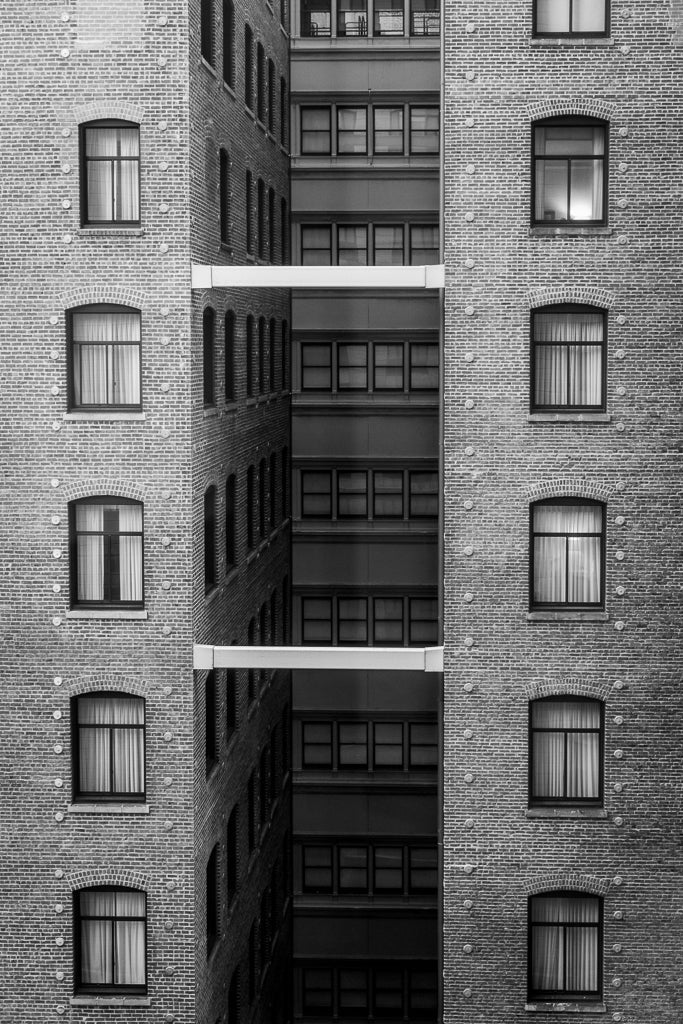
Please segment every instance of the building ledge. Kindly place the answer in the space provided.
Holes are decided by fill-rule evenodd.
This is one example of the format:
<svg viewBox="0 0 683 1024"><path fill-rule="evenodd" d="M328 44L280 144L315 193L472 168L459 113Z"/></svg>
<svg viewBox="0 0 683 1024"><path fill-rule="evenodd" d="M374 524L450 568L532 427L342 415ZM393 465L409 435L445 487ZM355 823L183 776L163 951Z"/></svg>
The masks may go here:
<svg viewBox="0 0 683 1024"><path fill-rule="evenodd" d="M605 819L609 816L604 808L592 807L583 808L573 807L535 807L533 808L528 808L525 812L526 817L532 819L572 819L577 820L596 819Z"/></svg>
<svg viewBox="0 0 683 1024"><path fill-rule="evenodd" d="M533 423L606 423L611 422L612 418L611 414L599 412L573 413L548 412L546 413L531 413L527 415L528 422Z"/></svg>
<svg viewBox="0 0 683 1024"><path fill-rule="evenodd" d="M150 813L150 805L146 803L72 803L67 806L68 813L93 814L133 814L144 815Z"/></svg>
<svg viewBox="0 0 683 1024"><path fill-rule="evenodd" d="M603 1002L539 1002L525 1004L525 1010L529 1012L557 1013L566 1012L599 1014L608 1012L606 1006Z"/></svg>
<svg viewBox="0 0 683 1024"><path fill-rule="evenodd" d="M567 224L558 224L554 225L537 225L529 228L529 237L587 237L610 236L614 233L614 229L606 226L595 226L587 225L583 226Z"/></svg>
<svg viewBox="0 0 683 1024"><path fill-rule="evenodd" d="M530 40L531 47L550 47L554 48L573 47L613 47L615 43L614 39L610 37L574 36L565 36L551 37L537 37Z"/></svg>
<svg viewBox="0 0 683 1024"><path fill-rule="evenodd" d="M147 415L143 412L127 412L123 411L119 412L99 411L73 411L75 412L64 413L62 418L66 421L144 421Z"/></svg>
<svg viewBox="0 0 683 1024"><path fill-rule="evenodd" d="M549 610L545 611L538 611L528 612L526 617L529 622L551 622L556 621L579 622L601 622L608 621L609 617L607 612L596 610Z"/></svg>
<svg viewBox="0 0 683 1024"><path fill-rule="evenodd" d="M151 998L143 996L75 996L70 998L70 1006L97 1007L148 1007L152 1005Z"/></svg>
<svg viewBox="0 0 683 1024"><path fill-rule="evenodd" d="M84 608L82 609L74 609L66 612L66 619L83 619L102 620L106 619L115 620L146 620L148 617L148 611L143 609L106 609Z"/></svg>
<svg viewBox="0 0 683 1024"><path fill-rule="evenodd" d="M145 233L143 227L129 227L112 225L111 227L101 226L83 226L77 229L77 234L85 236L103 237L115 235L116 236L141 236Z"/></svg>

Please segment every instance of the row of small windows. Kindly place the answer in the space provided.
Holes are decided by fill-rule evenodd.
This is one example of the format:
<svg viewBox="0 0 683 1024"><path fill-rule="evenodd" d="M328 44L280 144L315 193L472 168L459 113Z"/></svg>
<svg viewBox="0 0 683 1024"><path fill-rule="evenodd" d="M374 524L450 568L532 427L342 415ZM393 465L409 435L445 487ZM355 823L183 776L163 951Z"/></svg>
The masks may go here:
<svg viewBox="0 0 683 1024"><path fill-rule="evenodd" d="M246 367L245 393L248 398L287 389L289 374L289 355L288 322L282 319L279 325L275 318L260 317L257 322L254 316L248 315L245 322L244 348ZM216 313L210 306L203 311L202 327L203 347L203 397L205 406L215 406L217 397L216 380L216 350L217 346ZM226 403L235 401L238 391L236 369L241 362L241 357L236 316L232 310L227 310L224 321L224 395Z"/></svg>
<svg viewBox="0 0 683 1024"><path fill-rule="evenodd" d="M439 384L439 347L437 343L397 340L386 341L373 339L369 341L329 341L302 342L300 347L301 359L301 390L335 392L355 391L390 392L406 392L437 391Z"/></svg>
<svg viewBox="0 0 683 1024"><path fill-rule="evenodd" d="M390 37L405 36L407 27L409 36L438 36L440 32L440 0L301 0L301 35L305 37L364 37L370 34L376 37Z"/></svg>
<svg viewBox="0 0 683 1024"><path fill-rule="evenodd" d="M413 471L393 469L379 470L339 470L302 470L300 474L301 494L301 517L305 519L365 519L382 520L407 518L411 520L434 519L438 517L438 472Z"/></svg>
<svg viewBox="0 0 683 1024"><path fill-rule="evenodd" d="M301 721L301 769L307 771L435 771L438 765L438 731L436 722L370 721Z"/></svg>
<svg viewBox="0 0 683 1024"><path fill-rule="evenodd" d="M277 228L277 199L274 189L270 187L266 188L265 182L259 177L255 186L252 172L247 169L245 180L245 210L246 248L247 254L263 261L276 262L278 255L276 232ZM284 264L288 261L289 247L289 220L286 200L281 197L279 205L279 252L280 262ZM220 179L221 209L229 207L229 161L226 155L221 157L221 175ZM229 212L221 219L221 241L227 245L230 241L228 224Z"/></svg>
<svg viewBox="0 0 683 1024"><path fill-rule="evenodd" d="M427 646L438 642L438 603L435 598L427 597L388 595L368 596L344 596L305 596L301 598L301 614L302 644L307 645L352 645Z"/></svg>
<svg viewBox="0 0 683 1024"><path fill-rule="evenodd" d="M408 845L388 844L385 839L376 839L369 843L328 842L322 841L308 842L295 846L294 856L295 874L295 886L301 892L307 894L343 896L347 894L386 895L401 895L436 894L438 887L438 858L436 845L428 845L423 841Z"/></svg>
<svg viewBox="0 0 683 1024"><path fill-rule="evenodd" d="M439 106L422 106L384 105L371 107L338 105L334 107L326 106L300 108L300 151L302 155L414 155L439 153Z"/></svg>
<svg viewBox="0 0 683 1024"><path fill-rule="evenodd" d="M402 265L430 265L439 263L439 225L398 223L378 224L301 224L301 264L307 266L339 265L344 266L379 265L383 266Z"/></svg>
<svg viewBox="0 0 683 1024"><path fill-rule="evenodd" d="M420 961L403 964L398 961L373 962L369 964L356 961L342 961L331 963L319 962L299 966L295 973L297 989L295 997L304 1018L329 1019L391 1019L397 1021L436 1021L438 998L438 977L436 965L431 961Z"/></svg>

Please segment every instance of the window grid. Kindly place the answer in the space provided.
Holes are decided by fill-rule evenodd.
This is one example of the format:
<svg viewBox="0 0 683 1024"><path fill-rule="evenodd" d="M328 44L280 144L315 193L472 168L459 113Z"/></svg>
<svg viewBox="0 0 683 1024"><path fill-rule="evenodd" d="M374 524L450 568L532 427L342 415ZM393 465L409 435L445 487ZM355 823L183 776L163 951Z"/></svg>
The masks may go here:
<svg viewBox="0 0 683 1024"><path fill-rule="evenodd" d="M100 887L77 890L74 894L74 920L75 988L77 993L108 994L145 994L147 990L146 948L147 944L146 893L128 888ZM121 946L128 955L117 962L114 951ZM101 942L102 930L108 935L108 941Z"/></svg>
<svg viewBox="0 0 683 1024"><path fill-rule="evenodd" d="M143 504L132 500L118 497L93 496L69 503L70 538L70 583L72 607L113 607L142 608L144 591L144 551Z"/></svg>
<svg viewBox="0 0 683 1024"><path fill-rule="evenodd" d="M385 718L381 720L302 720L301 725L301 766L303 771L343 771L361 769L369 771L404 771L434 771L438 766L438 728L436 722L395 720L390 722Z"/></svg>
<svg viewBox="0 0 683 1024"><path fill-rule="evenodd" d="M438 601L433 597L413 597L388 592L377 594L356 594L301 596L301 619L302 641L303 645L356 645L365 646L375 634L376 627L373 610L376 598L402 602L403 646L429 646L437 643L438 631Z"/></svg>
<svg viewBox="0 0 683 1024"><path fill-rule="evenodd" d="M608 139L607 124L594 119L577 116L570 116L535 122L532 126L532 225L603 225L607 223L607 162Z"/></svg>
<svg viewBox="0 0 683 1024"><path fill-rule="evenodd" d="M115 120L102 120L80 125L81 179L81 223L85 226L115 226L138 225L140 221L140 126L131 122Z"/></svg>
<svg viewBox="0 0 683 1024"><path fill-rule="evenodd" d="M367 0L337 0L335 22L331 0L301 0L300 34L304 37L365 37L369 36L394 38L406 35L421 37L437 37L440 33L440 0L374 0L372 9L374 16L370 18L369 13L370 9Z"/></svg>
<svg viewBox="0 0 683 1024"><path fill-rule="evenodd" d="M74 308L67 311L68 399L69 409L113 409L138 410L142 408L141 395L141 315L139 310L124 306L99 304Z"/></svg>
<svg viewBox="0 0 683 1024"><path fill-rule="evenodd" d="M583 0L535 0L533 16L533 34L537 37L559 37L566 36L597 37L609 35L609 0L591 0L588 4Z"/></svg>
<svg viewBox="0 0 683 1024"><path fill-rule="evenodd" d="M606 507L602 503L585 499L565 497L543 500L532 505L530 519L530 609L601 609L604 605ZM553 529L552 516L558 521Z"/></svg>
<svg viewBox="0 0 683 1024"><path fill-rule="evenodd" d="M300 226L300 243L301 265L307 266L422 265L434 265L439 263L439 228L436 224L390 223L381 223L341 223L335 224L305 223ZM378 265L375 255L379 252L380 261ZM403 242L399 251L399 243L402 236Z"/></svg>
<svg viewBox="0 0 683 1024"><path fill-rule="evenodd" d="M429 392L438 390L439 370L439 344L427 340L416 342L393 337L385 339L341 339L300 342L301 367L300 372L301 390L337 393L352 390L380 393L384 396L393 393Z"/></svg>
<svg viewBox="0 0 683 1024"><path fill-rule="evenodd" d="M528 910L528 992L530 1000L544 1000L571 999L577 1001L598 1001L602 996L603 898L581 892L555 891L529 897Z"/></svg>
<svg viewBox="0 0 683 1024"><path fill-rule="evenodd" d="M93 691L73 699L71 708L72 716L73 798L75 802L145 802L145 700L130 694L113 691Z"/></svg>
<svg viewBox="0 0 683 1024"><path fill-rule="evenodd" d="M531 356L530 407L532 412L604 411L606 406L606 311L593 306L579 305L557 305L540 307L531 313Z"/></svg>
<svg viewBox="0 0 683 1024"><path fill-rule="evenodd" d="M434 961L415 961L407 963L398 961L362 961L361 967L358 960L338 960L333 963L297 961L297 971L301 985L301 1012L304 1018L353 1018L368 1019L372 1008L373 1017L407 1020L436 1020L438 995L438 983L437 968Z"/></svg>
<svg viewBox="0 0 683 1024"><path fill-rule="evenodd" d="M597 700L567 696L558 696L529 702L529 806L603 806L604 727L604 705ZM546 710L555 711L558 721L541 724L542 714ZM575 724L582 717L591 724ZM560 791L550 795L547 789L555 789ZM583 793L569 792L577 789L588 790Z"/></svg>

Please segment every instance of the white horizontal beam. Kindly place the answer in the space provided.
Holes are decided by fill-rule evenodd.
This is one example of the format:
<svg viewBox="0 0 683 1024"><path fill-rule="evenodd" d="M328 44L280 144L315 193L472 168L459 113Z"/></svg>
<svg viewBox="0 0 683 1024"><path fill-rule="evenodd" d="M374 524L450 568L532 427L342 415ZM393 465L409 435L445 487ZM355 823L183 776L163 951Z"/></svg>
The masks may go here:
<svg viewBox="0 0 683 1024"><path fill-rule="evenodd" d="M192 289L229 288L284 288L307 289L438 289L445 287L445 270L443 265L415 266L365 266L361 267L331 266L212 265L192 264Z"/></svg>
<svg viewBox="0 0 683 1024"><path fill-rule="evenodd" d="M217 668L322 669L345 669L443 672L443 647L417 648L351 647L231 646L198 645L194 645L194 668L199 670Z"/></svg>

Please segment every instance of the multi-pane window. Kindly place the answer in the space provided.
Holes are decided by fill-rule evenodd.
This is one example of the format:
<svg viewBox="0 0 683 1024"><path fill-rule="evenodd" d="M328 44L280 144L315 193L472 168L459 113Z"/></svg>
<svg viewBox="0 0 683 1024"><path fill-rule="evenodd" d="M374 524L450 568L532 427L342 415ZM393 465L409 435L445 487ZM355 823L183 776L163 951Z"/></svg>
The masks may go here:
<svg viewBox="0 0 683 1024"><path fill-rule="evenodd" d="M333 963L325 962L300 966L301 1013L304 1018L323 1019L354 1019L435 1020L437 1009L438 978L436 969L430 961L407 963L389 960L372 962L338 961Z"/></svg>
<svg viewBox="0 0 683 1024"><path fill-rule="evenodd" d="M439 382L439 350L437 344L410 344L410 390L415 391L437 390Z"/></svg>
<svg viewBox="0 0 683 1024"><path fill-rule="evenodd" d="M72 605L96 607L118 607L143 608L143 507L141 503L121 498L91 497L70 504L71 594Z"/></svg>
<svg viewBox="0 0 683 1024"><path fill-rule="evenodd" d="M368 475L366 471L341 471L337 472L337 518L367 518Z"/></svg>
<svg viewBox="0 0 683 1024"><path fill-rule="evenodd" d="M140 361L141 343L141 320L139 311L121 306L94 305L80 307L69 312L67 321L69 346L69 406L73 409L141 409Z"/></svg>
<svg viewBox="0 0 683 1024"><path fill-rule="evenodd" d="M374 340L369 342L362 341L306 342L301 343L301 389L305 391L325 391L368 390L369 386L377 392L433 391L438 389L439 352L437 344L405 342L401 340L387 342ZM370 359L372 374L368 374L368 345L373 349Z"/></svg>
<svg viewBox="0 0 683 1024"><path fill-rule="evenodd" d="M227 151L221 148L219 154L219 214L220 240L222 244L228 245L230 240L229 223L230 212L229 195L230 184L229 175L229 157Z"/></svg>
<svg viewBox="0 0 683 1024"><path fill-rule="evenodd" d="M438 632L437 600L426 597L404 597L400 595L379 595L370 597L365 595L338 596L336 600L326 596L306 596L301 598L302 622L302 643L316 646L334 644L366 645L370 636L384 637L383 643L422 646L436 645ZM398 640L399 607L401 618L401 634L402 640Z"/></svg>
<svg viewBox="0 0 683 1024"><path fill-rule="evenodd" d="M373 35L378 36L404 36L404 0L374 0L374 16Z"/></svg>
<svg viewBox="0 0 683 1024"><path fill-rule="evenodd" d="M302 892L313 894L342 895L348 893L360 893L382 895L434 894L437 890L437 868L438 858L436 845L427 845L425 840L417 843L388 845L381 840L375 839L353 845L329 839L325 841L307 842L301 845L297 879Z"/></svg>
<svg viewBox="0 0 683 1024"><path fill-rule="evenodd" d="M402 391L404 387L404 344L398 341L389 343L374 342L373 347L373 390L378 391Z"/></svg>
<svg viewBox="0 0 683 1024"><path fill-rule="evenodd" d="M205 909L206 927L206 947L208 956L216 943L219 935L219 882L218 845L214 845L206 866L206 905Z"/></svg>
<svg viewBox="0 0 683 1024"><path fill-rule="evenodd" d="M72 726L74 766L74 799L82 801L143 801L145 796L145 699L126 694L101 692L78 696L72 703Z"/></svg>
<svg viewBox="0 0 683 1024"><path fill-rule="evenodd" d="M341 645L347 645L368 644L368 600L364 597L339 597L337 604L338 613L337 618L338 635L337 642Z"/></svg>
<svg viewBox="0 0 683 1024"><path fill-rule="evenodd" d="M602 224L606 222L606 156L607 130L604 124L585 117L551 119L533 126L534 193L532 219L535 224Z"/></svg>
<svg viewBox="0 0 683 1024"><path fill-rule="evenodd" d="M410 154L439 154L439 108L435 106L410 106Z"/></svg>
<svg viewBox="0 0 683 1024"><path fill-rule="evenodd" d="M146 894L141 891L123 888L88 888L74 892L74 971L76 993L102 995L109 994L144 994L146 990Z"/></svg>
<svg viewBox="0 0 683 1024"><path fill-rule="evenodd" d="M214 15L213 6L214 0L201 0L200 17L200 41L201 55L212 67L214 63Z"/></svg>
<svg viewBox="0 0 683 1024"><path fill-rule="evenodd" d="M387 266L402 265L404 257L404 225L374 225L374 264L380 266Z"/></svg>
<svg viewBox="0 0 683 1024"><path fill-rule="evenodd" d="M600 804L602 797L602 739L603 729L602 704L596 700L573 697L553 697L532 702L530 706L529 799L531 805L571 805Z"/></svg>
<svg viewBox="0 0 683 1024"><path fill-rule="evenodd" d="M205 592L208 593L216 584L216 488L212 486L206 490L204 497L204 572Z"/></svg>
<svg viewBox="0 0 683 1024"><path fill-rule="evenodd" d="M375 106L373 110L373 149L375 154L402 154L404 147L403 129L404 121L404 111L402 106L392 107L383 107Z"/></svg>
<svg viewBox="0 0 683 1024"><path fill-rule="evenodd" d="M329 37L331 33L331 0L301 0L301 35L305 37Z"/></svg>
<svg viewBox="0 0 683 1024"><path fill-rule="evenodd" d="M347 770L357 768L378 771L391 770L434 770L438 764L438 732L436 722L371 721L353 721L303 721L301 727L301 765L304 770Z"/></svg>
<svg viewBox="0 0 683 1024"><path fill-rule="evenodd" d="M368 873L369 863L367 846L347 846L343 845L338 848L338 888L341 893L350 892L360 893L367 892L368 886Z"/></svg>
<svg viewBox="0 0 683 1024"><path fill-rule="evenodd" d="M302 722L302 763L304 768L311 769L330 769L332 765L333 739L333 728L331 722Z"/></svg>
<svg viewBox="0 0 683 1024"><path fill-rule="evenodd" d="M531 605L535 608L596 608L602 606L604 599L604 506L599 502L571 499L552 499L534 504L531 510L532 544L531 559Z"/></svg>
<svg viewBox="0 0 683 1024"><path fill-rule="evenodd" d="M373 758L375 770L390 769L403 769L403 722L375 722L373 729Z"/></svg>
<svg viewBox="0 0 683 1024"><path fill-rule="evenodd" d="M439 230L437 225L410 225L410 265L428 265L437 264L439 260Z"/></svg>
<svg viewBox="0 0 683 1024"><path fill-rule="evenodd" d="M304 968L302 972L302 1007L303 1015L317 1017L321 1015L331 1015L333 1007L333 968Z"/></svg>
<svg viewBox="0 0 683 1024"><path fill-rule="evenodd" d="M367 153L367 107L337 107L337 154L351 154L362 155Z"/></svg>
<svg viewBox="0 0 683 1024"><path fill-rule="evenodd" d="M368 36L367 0L337 0L337 35L341 37Z"/></svg>
<svg viewBox="0 0 683 1024"><path fill-rule="evenodd" d="M427 645L436 643L438 635L437 621L438 617L438 603L435 599L427 598L409 598L409 644L414 645Z"/></svg>
<svg viewBox="0 0 683 1024"><path fill-rule="evenodd" d="M312 845L302 847L302 888L304 892L321 894L333 892L333 850L332 846Z"/></svg>
<svg viewBox="0 0 683 1024"><path fill-rule="evenodd" d="M439 494L437 472L416 472L409 473L409 518L437 518Z"/></svg>
<svg viewBox="0 0 683 1024"><path fill-rule="evenodd" d="M330 265L332 261L332 230L330 225L303 225L301 229L301 252L303 265Z"/></svg>
<svg viewBox="0 0 683 1024"><path fill-rule="evenodd" d="M215 313L211 307L207 307L203 313L202 333L203 341L203 401L205 406L213 406L215 402L215 380L214 355Z"/></svg>
<svg viewBox="0 0 683 1024"><path fill-rule="evenodd" d="M304 644L321 645L329 645L332 641L332 598L302 598L302 640Z"/></svg>
<svg viewBox="0 0 683 1024"><path fill-rule="evenodd" d="M207 674L204 691L205 699L205 760L206 774L208 775L216 764L218 759L218 732L216 676L214 670L210 670Z"/></svg>
<svg viewBox="0 0 683 1024"><path fill-rule="evenodd" d="M373 476L373 518L378 519L403 518L403 472L399 470L386 470L384 471L374 471Z"/></svg>
<svg viewBox="0 0 683 1024"><path fill-rule="evenodd" d="M337 762L339 769L368 769L368 722L338 722L337 727Z"/></svg>
<svg viewBox="0 0 683 1024"><path fill-rule="evenodd" d="M339 266L349 266L368 265L368 230L367 225L339 225L337 229L337 261Z"/></svg>
<svg viewBox="0 0 683 1024"><path fill-rule="evenodd" d="M125 121L98 121L81 126L81 216L83 225L136 225L140 220L139 180L140 176L139 126Z"/></svg>
<svg viewBox="0 0 683 1024"><path fill-rule="evenodd" d="M330 107L302 107L301 112L301 155L328 155L331 151L331 112Z"/></svg>
<svg viewBox="0 0 683 1024"><path fill-rule="evenodd" d="M533 1000L600 1000L602 992L601 950L602 942L602 898L578 892L553 892L529 897L529 967L528 974L529 998Z"/></svg>
<svg viewBox="0 0 683 1024"><path fill-rule="evenodd" d="M559 36L566 35L589 36L601 36L608 33L608 0L534 0L534 35L539 36Z"/></svg>
<svg viewBox="0 0 683 1024"><path fill-rule="evenodd" d="M415 36L438 36L440 32L440 0L410 0L410 35Z"/></svg>
<svg viewBox="0 0 683 1024"><path fill-rule="evenodd" d="M330 471L302 471L301 476L301 513L303 518L330 518L332 513L332 475Z"/></svg>
<svg viewBox="0 0 683 1024"><path fill-rule="evenodd" d="M531 408L535 411L603 410L605 402L604 376L605 372L605 313L590 307L545 307L534 312L532 320L532 355Z"/></svg>
<svg viewBox="0 0 683 1024"><path fill-rule="evenodd" d="M410 847L408 851L409 891L413 893L436 893L438 886L438 852L435 846L424 846L422 847Z"/></svg>
<svg viewBox="0 0 683 1024"><path fill-rule="evenodd" d="M275 452L270 454L269 465L269 529L271 533L275 530L277 523L277 457Z"/></svg>
<svg viewBox="0 0 683 1024"><path fill-rule="evenodd" d="M435 723L409 723L409 767L414 770L429 770L435 768L438 763L438 729Z"/></svg>
<svg viewBox="0 0 683 1024"><path fill-rule="evenodd" d="M223 82L234 90L235 84L235 13L233 0L223 0Z"/></svg>
<svg viewBox="0 0 683 1024"><path fill-rule="evenodd" d="M373 641L375 645L402 646L404 639L403 604L403 598L379 597L373 599Z"/></svg>
<svg viewBox="0 0 683 1024"><path fill-rule="evenodd" d="M368 352L366 343L350 343L344 342L337 345L337 384L338 390L366 391L368 384Z"/></svg>
<svg viewBox="0 0 683 1024"><path fill-rule="evenodd" d="M332 390L332 345L326 344L304 343L301 347L301 384L302 390Z"/></svg>
<svg viewBox="0 0 683 1024"><path fill-rule="evenodd" d="M403 891L404 885L403 856L404 852L402 846L376 846L373 850L373 886L375 893L399 893Z"/></svg>

